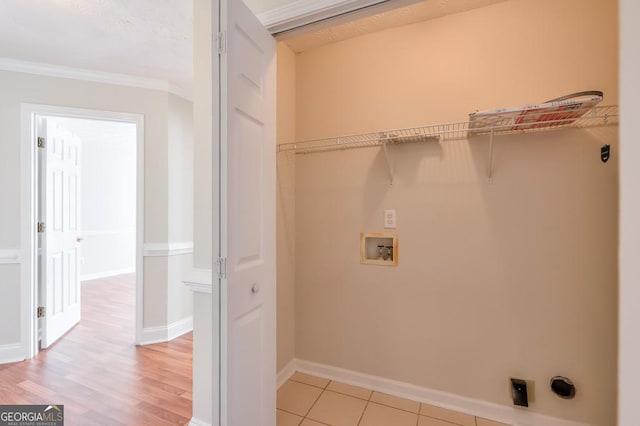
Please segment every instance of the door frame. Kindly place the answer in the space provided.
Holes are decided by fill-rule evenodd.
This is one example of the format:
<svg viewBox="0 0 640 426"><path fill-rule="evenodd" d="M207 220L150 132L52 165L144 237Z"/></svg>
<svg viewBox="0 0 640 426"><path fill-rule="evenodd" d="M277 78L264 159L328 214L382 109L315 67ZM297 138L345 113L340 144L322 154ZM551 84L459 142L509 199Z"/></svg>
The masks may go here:
<svg viewBox="0 0 640 426"><path fill-rule="evenodd" d="M140 114L116 112L38 104L22 103L21 108L21 180L20 184L21 204L21 252L23 260L21 270L21 343L25 359L30 359L38 354L38 322L36 318L36 306L38 299L37 264L37 238L36 227L38 199L36 129L37 116L48 116L130 123L136 125L136 286L135 343L138 344L142 335L143 307L144 202L144 116Z"/></svg>

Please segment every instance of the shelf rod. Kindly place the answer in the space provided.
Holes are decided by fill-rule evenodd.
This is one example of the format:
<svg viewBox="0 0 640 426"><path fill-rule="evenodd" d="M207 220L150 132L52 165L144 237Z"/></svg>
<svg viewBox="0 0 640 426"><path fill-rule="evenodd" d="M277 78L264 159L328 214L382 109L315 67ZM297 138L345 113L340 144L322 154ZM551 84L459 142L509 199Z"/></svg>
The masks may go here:
<svg viewBox="0 0 640 426"><path fill-rule="evenodd" d="M488 165L487 174L490 181L492 177L493 158L494 144L494 130L492 129L490 133L489 150L489 154Z"/></svg>

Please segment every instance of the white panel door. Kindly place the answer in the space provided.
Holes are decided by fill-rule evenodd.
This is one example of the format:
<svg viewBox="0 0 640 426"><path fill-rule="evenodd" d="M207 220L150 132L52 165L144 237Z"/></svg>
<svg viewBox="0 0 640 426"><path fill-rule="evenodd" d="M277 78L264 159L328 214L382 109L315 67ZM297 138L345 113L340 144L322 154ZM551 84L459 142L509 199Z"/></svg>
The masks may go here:
<svg viewBox="0 0 640 426"><path fill-rule="evenodd" d="M50 120L38 118L38 137L44 138L46 146L39 149L40 171L40 199L39 220L45 224L44 232L39 233L40 243L40 266L39 270L40 290L40 302L45 308L45 315L41 322L41 348L47 348L79 322L81 314L81 298L79 274L80 192L80 140Z"/></svg>
<svg viewBox="0 0 640 426"><path fill-rule="evenodd" d="M226 278L221 279L221 424L228 426L275 426L276 363L275 330L275 125L275 41L258 20L240 0L221 0L220 27L225 35L226 50L220 55L221 101L221 241L220 254L226 261Z"/></svg>

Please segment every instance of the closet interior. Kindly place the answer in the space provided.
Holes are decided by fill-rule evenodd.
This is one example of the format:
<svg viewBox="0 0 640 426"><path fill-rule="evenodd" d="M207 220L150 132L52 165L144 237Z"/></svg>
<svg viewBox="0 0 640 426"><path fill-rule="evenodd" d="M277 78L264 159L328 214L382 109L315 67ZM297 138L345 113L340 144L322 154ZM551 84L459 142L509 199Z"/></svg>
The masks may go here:
<svg viewBox="0 0 640 426"><path fill-rule="evenodd" d="M508 0L475 2L431 1L333 26L278 37L277 164L277 367L281 384L295 371L372 388L513 425L545 419L546 424L615 424L617 360L618 80L617 3L594 0ZM516 406L512 379L523 379L528 389L528 407ZM572 398L561 398L550 385L556 377L567 378L574 387Z"/></svg>

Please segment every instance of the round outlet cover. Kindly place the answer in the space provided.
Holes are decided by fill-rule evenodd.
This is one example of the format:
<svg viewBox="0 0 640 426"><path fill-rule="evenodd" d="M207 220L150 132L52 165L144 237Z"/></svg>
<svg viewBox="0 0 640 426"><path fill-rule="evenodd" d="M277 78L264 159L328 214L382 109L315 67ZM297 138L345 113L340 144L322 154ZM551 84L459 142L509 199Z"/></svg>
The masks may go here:
<svg viewBox="0 0 640 426"><path fill-rule="evenodd" d="M561 376L553 376L550 382L550 386L553 392L560 397L564 399L571 399L575 397L575 387L571 380L565 377Z"/></svg>

